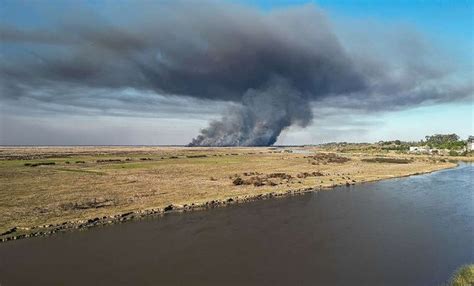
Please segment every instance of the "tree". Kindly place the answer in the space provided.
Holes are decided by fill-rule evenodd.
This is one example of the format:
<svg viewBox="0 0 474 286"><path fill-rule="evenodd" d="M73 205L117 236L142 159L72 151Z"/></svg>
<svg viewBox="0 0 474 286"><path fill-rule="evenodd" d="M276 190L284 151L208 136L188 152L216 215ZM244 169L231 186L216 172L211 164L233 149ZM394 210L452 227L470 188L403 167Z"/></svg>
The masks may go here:
<svg viewBox="0 0 474 286"><path fill-rule="evenodd" d="M452 149L449 153L450 156L457 156L458 154L459 153L453 150Z"/></svg>
<svg viewBox="0 0 474 286"><path fill-rule="evenodd" d="M436 134L434 135L425 137L425 144L433 148L433 147L443 149L460 149L464 147L465 146L465 142L459 140L459 136L455 134Z"/></svg>

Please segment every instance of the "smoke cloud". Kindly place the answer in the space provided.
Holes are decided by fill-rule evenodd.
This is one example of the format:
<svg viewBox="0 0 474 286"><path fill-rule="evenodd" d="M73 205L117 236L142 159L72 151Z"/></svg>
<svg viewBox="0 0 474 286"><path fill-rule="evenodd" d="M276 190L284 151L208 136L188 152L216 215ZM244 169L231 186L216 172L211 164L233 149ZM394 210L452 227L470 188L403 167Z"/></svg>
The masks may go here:
<svg viewBox="0 0 474 286"><path fill-rule="evenodd" d="M77 104L77 89L90 101L88 95L98 90L113 93L126 89L186 99L233 103L220 120L213 121L191 142L190 146L264 146L274 144L283 129L294 125L304 127L311 124L315 105L338 106L370 111L398 109L429 103L462 101L472 95L473 86L471 81L452 83L449 78L452 68L432 60L421 37L415 33L400 33L394 41L401 45L395 54L381 54L369 45L355 48L344 44L323 11L312 5L281 9L265 12L243 6L220 2L163 2L157 3L131 1L126 20L95 15L84 8L79 16L64 17L51 22L49 27L41 29L26 29L0 23L0 36L4 47L0 52L0 93L3 101L64 102L72 95ZM366 32L370 42L378 42L384 39ZM97 98L97 104L107 104L105 99ZM140 102L140 97L125 99Z"/></svg>
<svg viewBox="0 0 474 286"><path fill-rule="evenodd" d="M283 129L292 125L306 126L312 121L312 112L309 104L309 99L282 78L270 80L266 86L259 90L252 89L248 90L244 95L242 99L242 105L229 110L226 116L222 120L211 122L209 127L201 131L201 134L188 145L193 146L268 146L274 144Z"/></svg>

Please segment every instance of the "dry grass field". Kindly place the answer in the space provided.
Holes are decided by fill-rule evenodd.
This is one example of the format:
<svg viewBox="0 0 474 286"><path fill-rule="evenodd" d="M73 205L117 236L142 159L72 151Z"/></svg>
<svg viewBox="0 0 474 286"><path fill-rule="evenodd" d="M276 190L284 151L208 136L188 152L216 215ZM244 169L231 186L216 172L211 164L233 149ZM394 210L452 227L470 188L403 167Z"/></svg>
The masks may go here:
<svg viewBox="0 0 474 286"><path fill-rule="evenodd" d="M456 166L444 159L420 156L327 153L312 147L297 148L196 148L172 147L0 147L0 235L14 228L29 229L36 226L82 220L153 208L163 208L171 204L180 205L232 198L252 197L260 194L279 193L311 187L323 189L338 185L346 185L433 171Z"/></svg>

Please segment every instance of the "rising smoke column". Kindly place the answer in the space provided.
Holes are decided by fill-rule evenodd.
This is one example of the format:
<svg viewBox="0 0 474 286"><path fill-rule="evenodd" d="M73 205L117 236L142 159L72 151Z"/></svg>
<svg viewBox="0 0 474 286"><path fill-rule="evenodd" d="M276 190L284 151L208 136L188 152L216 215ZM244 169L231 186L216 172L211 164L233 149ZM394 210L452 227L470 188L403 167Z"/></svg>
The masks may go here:
<svg viewBox="0 0 474 286"><path fill-rule="evenodd" d="M289 83L285 80L280 78L276 78L269 81L266 87L259 89L250 89L243 96L241 105L231 108L221 120L211 122L208 128L202 130L200 135L191 142L188 146L268 146L274 144L283 129L292 125L297 125L305 128L312 120L312 113L309 100Z"/></svg>
<svg viewBox="0 0 474 286"><path fill-rule="evenodd" d="M249 47L243 46L226 54L228 62L232 64L223 75L230 71L230 76L241 80L237 88L232 90L231 95L235 92L242 94L238 105L228 109L219 120L212 121L207 128L202 129L199 135L187 146L268 146L274 144L283 130L293 125L305 127L311 123L313 116L310 105L313 100L327 96L359 91L367 88L366 77L359 73L333 33L323 14L313 6L305 6L306 9L298 8L262 16L256 21L257 27L254 32L246 29L238 32L244 43L249 43ZM233 86L235 82L229 82L229 87Z"/></svg>

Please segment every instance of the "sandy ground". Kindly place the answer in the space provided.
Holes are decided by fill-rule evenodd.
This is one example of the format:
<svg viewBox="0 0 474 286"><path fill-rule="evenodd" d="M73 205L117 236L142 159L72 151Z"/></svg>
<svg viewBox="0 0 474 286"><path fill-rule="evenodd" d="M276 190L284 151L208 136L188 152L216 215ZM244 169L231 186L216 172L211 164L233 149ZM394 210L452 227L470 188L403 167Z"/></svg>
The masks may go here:
<svg viewBox="0 0 474 286"><path fill-rule="evenodd" d="M0 237L9 235L13 232L28 231L42 225L57 225L67 222L78 222L90 219L106 217L151 209L161 210L170 205L185 205L200 204L214 200L225 201L229 199L249 198L267 194L283 194L291 190L300 190L309 188L326 189L339 185L347 185L428 172L456 166L448 158L394 154L357 154L329 153L311 147L299 148L197 148L171 147L0 147Z"/></svg>

